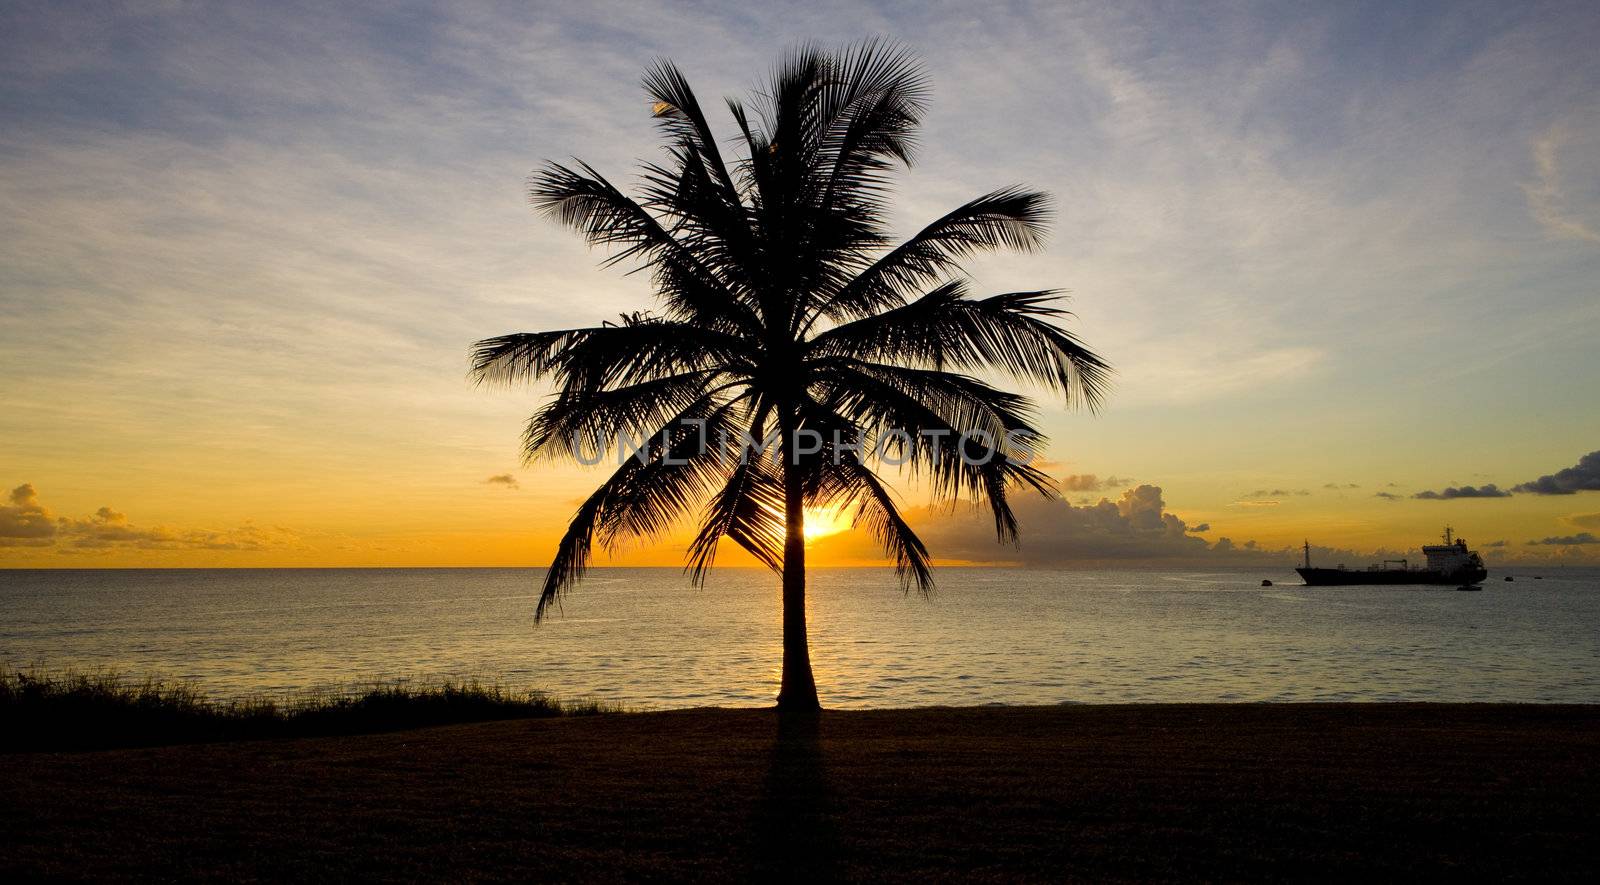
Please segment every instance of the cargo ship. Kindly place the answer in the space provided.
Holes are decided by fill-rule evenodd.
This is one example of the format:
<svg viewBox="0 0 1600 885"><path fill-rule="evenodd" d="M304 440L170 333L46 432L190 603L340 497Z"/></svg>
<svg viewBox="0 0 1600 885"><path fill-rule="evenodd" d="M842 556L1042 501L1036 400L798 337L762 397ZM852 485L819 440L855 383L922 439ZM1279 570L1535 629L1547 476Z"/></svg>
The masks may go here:
<svg viewBox="0 0 1600 885"><path fill-rule="evenodd" d="M1422 551L1426 557L1426 565L1413 565L1407 559L1389 560L1361 569L1350 569L1341 564L1334 568L1311 567L1309 541L1304 544L1305 565L1295 569L1309 586L1367 585L1415 585L1434 584L1470 586L1486 580L1487 572L1479 555L1468 548L1465 538L1452 537L1452 528L1446 527L1443 534L1443 544L1422 546Z"/></svg>

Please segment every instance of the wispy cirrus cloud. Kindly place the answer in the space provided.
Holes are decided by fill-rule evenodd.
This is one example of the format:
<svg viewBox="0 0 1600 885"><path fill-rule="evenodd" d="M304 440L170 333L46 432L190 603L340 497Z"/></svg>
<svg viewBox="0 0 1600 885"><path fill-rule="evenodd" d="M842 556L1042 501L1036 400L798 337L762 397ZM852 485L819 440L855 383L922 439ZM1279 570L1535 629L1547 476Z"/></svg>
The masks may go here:
<svg viewBox="0 0 1600 885"><path fill-rule="evenodd" d="M1593 186L1592 178L1600 171L1593 158L1600 153L1600 138L1575 138L1572 124L1558 121L1533 140L1531 151L1536 175L1534 182L1523 185L1530 211L1535 219L1554 236L1600 244L1600 219L1585 215L1586 211L1600 216L1600 207L1592 202L1597 195L1592 193L1574 198L1568 193L1572 180ZM1563 168L1563 159L1578 160L1579 169Z"/></svg>

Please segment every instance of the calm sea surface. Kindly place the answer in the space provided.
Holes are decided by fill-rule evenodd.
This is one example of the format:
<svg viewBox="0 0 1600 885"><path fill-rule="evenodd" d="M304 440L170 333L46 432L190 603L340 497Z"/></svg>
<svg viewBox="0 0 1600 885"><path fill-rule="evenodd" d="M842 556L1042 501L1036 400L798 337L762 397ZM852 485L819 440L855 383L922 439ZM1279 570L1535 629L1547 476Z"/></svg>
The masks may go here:
<svg viewBox="0 0 1600 885"><path fill-rule="evenodd" d="M1494 573L1482 593L1426 588L1304 588L1290 571L941 569L937 593L927 599L902 594L888 571L842 568L812 573L812 650L824 705L839 707L1170 701L1394 700L1600 702L1600 569L1549 569ZM393 570L224 570L0 571L0 663L194 678L214 697L349 685L375 677L479 676L568 697L592 697L640 708L767 704L777 692L779 653L777 580L763 571L724 570L697 591L674 569L599 569L571 595L560 615L536 627L531 619L541 570L401 569Z"/></svg>

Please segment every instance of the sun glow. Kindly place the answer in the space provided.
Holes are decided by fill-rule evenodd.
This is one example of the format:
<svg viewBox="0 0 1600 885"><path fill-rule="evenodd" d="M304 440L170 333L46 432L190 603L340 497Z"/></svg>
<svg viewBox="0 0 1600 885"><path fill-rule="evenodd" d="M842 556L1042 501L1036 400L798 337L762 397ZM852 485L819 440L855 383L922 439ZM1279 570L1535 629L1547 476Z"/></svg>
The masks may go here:
<svg viewBox="0 0 1600 885"><path fill-rule="evenodd" d="M851 514L846 510L830 508L806 508L804 535L807 542L848 530L851 525Z"/></svg>

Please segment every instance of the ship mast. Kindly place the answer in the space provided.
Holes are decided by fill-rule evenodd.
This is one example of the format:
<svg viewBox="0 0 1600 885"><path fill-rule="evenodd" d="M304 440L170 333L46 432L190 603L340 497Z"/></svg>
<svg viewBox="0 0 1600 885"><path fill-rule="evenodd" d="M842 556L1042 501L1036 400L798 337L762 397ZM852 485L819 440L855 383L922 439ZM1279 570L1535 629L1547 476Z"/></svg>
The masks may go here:
<svg viewBox="0 0 1600 885"><path fill-rule="evenodd" d="M1307 538L1303 545L1304 552L1305 568L1309 569L1311 567L1309 555L1309 542Z"/></svg>
<svg viewBox="0 0 1600 885"><path fill-rule="evenodd" d="M1444 532L1443 536L1446 547L1452 543L1452 528L1448 525L1444 528Z"/></svg>

